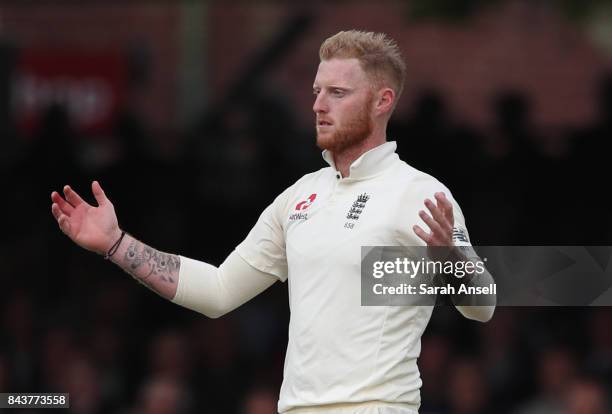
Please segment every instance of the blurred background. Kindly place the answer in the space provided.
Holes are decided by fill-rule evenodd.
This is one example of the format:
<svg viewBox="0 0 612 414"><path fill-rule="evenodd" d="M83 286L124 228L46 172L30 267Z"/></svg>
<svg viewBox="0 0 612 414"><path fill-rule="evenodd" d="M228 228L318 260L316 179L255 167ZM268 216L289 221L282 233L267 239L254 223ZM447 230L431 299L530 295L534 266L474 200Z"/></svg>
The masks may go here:
<svg viewBox="0 0 612 414"><path fill-rule="evenodd" d="M123 228L158 249L178 253L218 265L246 235L265 206L300 176L325 165L314 143L312 84L318 63L318 47L325 38L343 29L356 28L386 32L398 41L408 65L407 87L388 130L404 160L444 181L462 206L473 243L484 245L609 245L612 237L608 179L612 131L612 1L599 0L384 0L376 2L313 1L299 7L291 2L138 1L130 2L1 2L0 9L0 183L2 189L0 247L0 392L70 392L73 413L274 413L281 379L289 316L286 285L279 283L246 305L214 321L165 301L101 258L76 247L59 231L50 211L50 193L68 183L91 201L90 181L99 180L114 203ZM612 379L612 309L602 308L500 308L487 325L466 321L453 308L438 308L422 341L422 413L609 414Z"/></svg>

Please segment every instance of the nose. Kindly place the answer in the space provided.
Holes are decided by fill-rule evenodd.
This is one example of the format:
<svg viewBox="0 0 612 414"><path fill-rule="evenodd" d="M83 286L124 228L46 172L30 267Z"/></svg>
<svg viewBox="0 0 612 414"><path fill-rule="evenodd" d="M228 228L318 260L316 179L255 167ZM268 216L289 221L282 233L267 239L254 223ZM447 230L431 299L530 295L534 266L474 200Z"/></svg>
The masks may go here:
<svg viewBox="0 0 612 414"><path fill-rule="evenodd" d="M313 106L313 111L316 113L324 113L328 112L328 109L325 97L323 91L321 91L315 96L315 100Z"/></svg>

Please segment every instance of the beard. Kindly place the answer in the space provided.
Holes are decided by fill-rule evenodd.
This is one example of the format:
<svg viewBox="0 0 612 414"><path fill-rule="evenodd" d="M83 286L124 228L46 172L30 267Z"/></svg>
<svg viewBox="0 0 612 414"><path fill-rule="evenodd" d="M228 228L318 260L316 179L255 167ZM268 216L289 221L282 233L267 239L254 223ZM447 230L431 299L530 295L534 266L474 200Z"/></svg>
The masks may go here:
<svg viewBox="0 0 612 414"><path fill-rule="evenodd" d="M372 122L369 112L370 104L362 106L361 110L355 114L342 125L335 129L331 132L322 134L317 131L317 146L322 150L328 150L333 153L337 154L351 147L361 143L371 134L373 129Z"/></svg>

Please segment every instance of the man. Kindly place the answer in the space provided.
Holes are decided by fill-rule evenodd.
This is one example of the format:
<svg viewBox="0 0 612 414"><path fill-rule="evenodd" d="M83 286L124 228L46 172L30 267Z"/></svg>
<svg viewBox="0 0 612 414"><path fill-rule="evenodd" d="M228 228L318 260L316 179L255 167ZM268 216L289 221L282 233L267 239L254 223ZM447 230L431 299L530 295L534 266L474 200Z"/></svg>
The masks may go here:
<svg viewBox="0 0 612 414"><path fill-rule="evenodd" d="M240 305L280 280L289 280L289 300L291 311L288 347L278 409L283 413L323 412L328 413L417 413L420 402L419 390L421 383L416 361L420 351L420 338L432 313L431 306L392 307L366 307L360 305L360 246L389 245L412 246L451 246L468 243L461 212L447 189L435 179L407 165L395 153L395 142L386 142L386 126L403 88L405 67L396 44L383 34L347 30L330 37L321 45L319 66L314 83L317 142L329 166L303 177L277 197L263 213L247 237L229 256L219 268L180 256L159 252L121 231L112 205L97 182L92 182L92 190L99 207L88 206L68 185L64 189L65 199L54 191L52 211L62 231L82 247L105 255L137 279L166 298L211 317L218 317ZM494 307L457 306L466 317L483 321L490 319Z"/></svg>

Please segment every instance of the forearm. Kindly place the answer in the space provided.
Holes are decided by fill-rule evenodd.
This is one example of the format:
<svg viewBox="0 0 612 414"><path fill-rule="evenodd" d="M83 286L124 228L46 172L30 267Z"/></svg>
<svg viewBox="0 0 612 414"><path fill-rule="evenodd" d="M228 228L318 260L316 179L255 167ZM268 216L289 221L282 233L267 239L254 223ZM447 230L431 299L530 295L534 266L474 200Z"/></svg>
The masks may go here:
<svg viewBox="0 0 612 414"><path fill-rule="evenodd" d="M117 251L113 255L110 260L132 276L138 281L165 298L171 300L175 297L178 285L180 266L180 259L178 255L161 252L139 241L132 236L126 233Z"/></svg>
<svg viewBox="0 0 612 414"><path fill-rule="evenodd" d="M251 266L234 250L218 268L207 263L183 257L180 258L182 263L180 283L176 292L173 302L188 308L212 318L217 318L243 304L272 285L278 279Z"/></svg>
<svg viewBox="0 0 612 414"><path fill-rule="evenodd" d="M213 318L219 317L244 303L272 285L277 279L272 275L259 271L244 261L235 251L218 267L202 262L159 251L143 243L126 233L117 250L112 256L110 260L143 284L163 297L176 303ZM185 262L182 271L181 261Z"/></svg>
<svg viewBox="0 0 612 414"><path fill-rule="evenodd" d="M496 304L496 295L492 293L488 294L457 293L450 296L453 302L462 315L468 318L482 322L486 322L492 318ZM463 278L451 277L449 281L454 288L456 292L460 292L459 285L462 284L467 287L471 287L488 288L495 283L493 277L487 269L483 266L483 272L477 272L475 271L467 273ZM465 246L454 249L450 259L456 262L461 262L465 263L470 262L474 263L473 268L477 268L476 263L483 262L471 246Z"/></svg>

